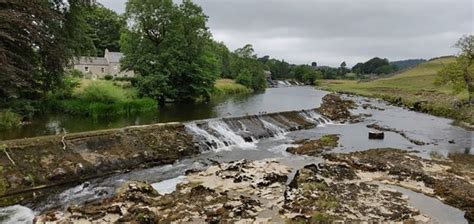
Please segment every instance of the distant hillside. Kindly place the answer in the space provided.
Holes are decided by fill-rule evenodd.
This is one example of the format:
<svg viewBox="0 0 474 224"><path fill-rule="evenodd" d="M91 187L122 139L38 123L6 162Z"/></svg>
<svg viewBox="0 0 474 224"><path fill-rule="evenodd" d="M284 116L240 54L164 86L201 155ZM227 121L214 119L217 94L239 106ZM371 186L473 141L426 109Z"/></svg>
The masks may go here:
<svg viewBox="0 0 474 224"><path fill-rule="evenodd" d="M391 65L393 65L397 67L397 70L401 70L412 67L427 61L424 59L409 59L407 60L403 60L390 62Z"/></svg>
<svg viewBox="0 0 474 224"><path fill-rule="evenodd" d="M455 57L443 57L424 62L406 70L388 77L384 77L370 81L361 82L345 80L320 80L320 87L327 90L339 92L344 92L373 97L378 97L410 107L418 104L418 110L438 115L465 121L474 125L474 107L466 106L456 107L452 105L464 105L459 103L462 100L466 100L468 96L467 91L457 94L453 94L452 89L448 86L436 86L434 83L438 73L445 65L455 62ZM419 102L423 102L420 106Z"/></svg>

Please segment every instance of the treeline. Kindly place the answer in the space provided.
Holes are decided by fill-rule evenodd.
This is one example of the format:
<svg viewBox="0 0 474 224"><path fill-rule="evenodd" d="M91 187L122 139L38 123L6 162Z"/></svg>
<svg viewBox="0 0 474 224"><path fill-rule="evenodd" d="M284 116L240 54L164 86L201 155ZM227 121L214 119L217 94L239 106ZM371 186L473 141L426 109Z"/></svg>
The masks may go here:
<svg viewBox="0 0 474 224"><path fill-rule="evenodd" d="M264 67L258 60L250 44L233 52L229 51L226 46L213 40L207 26L207 17L199 6L188 0L178 4L170 0L155 1L135 0L128 0L125 14L120 15L92 0L37 0L25 1L8 0L0 2L0 19L2 23L0 34L0 113L12 115L11 111L26 117L52 109L47 105L62 106L68 112L78 108L87 109L87 99L116 99L117 91L100 91L113 88L92 88L99 97L87 98L76 94L79 83L74 72L67 69L78 56L102 56L106 48L112 51L122 51L125 55L121 69L132 70L138 75L132 83L137 96L126 98L149 97L160 103L172 101L208 100L213 91L215 81L220 78L231 78L251 89L258 91L266 87ZM112 101L103 100L104 105Z"/></svg>

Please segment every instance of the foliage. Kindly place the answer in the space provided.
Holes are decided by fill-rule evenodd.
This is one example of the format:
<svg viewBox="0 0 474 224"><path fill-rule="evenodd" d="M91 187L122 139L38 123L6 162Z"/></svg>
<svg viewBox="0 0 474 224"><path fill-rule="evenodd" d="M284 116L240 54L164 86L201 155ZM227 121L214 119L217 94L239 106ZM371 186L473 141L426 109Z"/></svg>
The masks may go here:
<svg viewBox="0 0 474 224"><path fill-rule="evenodd" d="M92 41L85 35L86 26L83 16L86 9L93 2L89 0L71 0L67 1L61 0L50 1L46 0L33 0L27 1L7 0L0 2L0 21L2 25L0 32L0 105L5 105L19 99L37 100L44 96L51 88L61 84L65 67L74 56L85 54L93 49Z"/></svg>
<svg viewBox="0 0 474 224"><path fill-rule="evenodd" d="M215 81L218 77L218 62L210 47L210 34L206 26L207 18L200 7L188 0L183 1L180 5L174 4L172 0L151 1L143 0L131 0L127 3L126 16L131 22L130 30L123 33L121 39L122 52L126 55L122 62L123 68L133 70L139 75L137 84L140 94L154 98L161 104L166 100L183 101L202 99L209 99Z"/></svg>
<svg viewBox="0 0 474 224"><path fill-rule="evenodd" d="M388 74L393 72L397 70L397 68L393 65L391 65L387 59L383 59L376 57L375 57L363 63L358 63L352 68L352 72L356 73L357 74L378 74L376 75L383 74Z"/></svg>
<svg viewBox="0 0 474 224"><path fill-rule="evenodd" d="M235 81L240 84L244 86L250 87L252 84L252 75L248 69L242 69L236 78Z"/></svg>
<svg viewBox="0 0 474 224"><path fill-rule="evenodd" d="M460 53L456 59L456 62L445 66L438 74L438 78L435 83L439 85L444 84L449 84L456 94L457 93L467 90L469 98L469 103L474 104L474 35L470 35L468 36L464 36L458 40L455 46L460 49Z"/></svg>
<svg viewBox="0 0 474 224"><path fill-rule="evenodd" d="M95 81L88 83L82 83L86 87L77 88L72 98L62 99L50 97L47 102L50 109L74 115L89 116L96 118L128 114L155 109L157 106L155 100L148 98L138 98L136 91L133 89L120 87L111 81Z"/></svg>
<svg viewBox="0 0 474 224"><path fill-rule="evenodd" d="M252 90L243 85L237 83L233 80L229 79L221 79L216 81L215 88L212 94L217 96L220 95L239 94L247 94L252 92Z"/></svg>
<svg viewBox="0 0 474 224"><path fill-rule="evenodd" d="M407 60L403 60L390 62L390 64L396 67L398 69L396 70L401 70L413 67L424 62L426 62L426 60L422 59L409 59Z"/></svg>
<svg viewBox="0 0 474 224"><path fill-rule="evenodd" d="M13 128L20 125L22 120L22 116L13 112L9 110L5 110L7 111L0 111L0 130L3 130Z"/></svg>
<svg viewBox="0 0 474 224"><path fill-rule="evenodd" d="M266 88L266 82L264 70L264 65L258 60L256 55L254 54L254 50L252 45L248 44L243 47L235 50L231 55L231 59L230 68L231 77L236 79L237 82L243 85L256 91L262 90Z"/></svg>
<svg viewBox="0 0 474 224"><path fill-rule="evenodd" d="M108 74L104 76L104 79L107 80L112 80L113 78L113 76L109 74Z"/></svg>
<svg viewBox="0 0 474 224"><path fill-rule="evenodd" d="M85 20L89 28L87 33L90 39L92 39L93 43L95 47L95 51L91 56L104 56L105 49L116 52L120 51L120 40L121 30L125 28L126 24L125 20L120 17L117 13L111 10L106 8L100 4L96 3L89 9L85 16Z"/></svg>

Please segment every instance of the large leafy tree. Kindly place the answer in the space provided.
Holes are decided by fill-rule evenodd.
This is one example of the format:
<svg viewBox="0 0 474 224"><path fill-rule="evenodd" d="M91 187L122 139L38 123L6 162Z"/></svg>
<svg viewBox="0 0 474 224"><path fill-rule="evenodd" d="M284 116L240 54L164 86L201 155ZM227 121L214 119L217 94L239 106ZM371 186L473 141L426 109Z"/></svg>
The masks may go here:
<svg viewBox="0 0 474 224"><path fill-rule="evenodd" d="M252 44L248 44L240 48L236 49L232 54L232 59L230 64L230 68L232 76L236 78L238 82L252 89L257 91L262 90L266 88L266 82L264 70L264 65L257 59L257 55L254 54L254 50Z"/></svg>
<svg viewBox="0 0 474 224"><path fill-rule="evenodd" d="M92 2L88 0L71 0L67 1L57 0L53 1L45 0L31 0L27 1L9 0L0 1L0 104L5 104L13 100L21 98L36 99L40 97L49 90L61 85L64 69L74 56L85 54L91 50L92 43L85 34L86 26L83 16L84 12Z"/></svg>
<svg viewBox="0 0 474 224"><path fill-rule="evenodd" d="M120 39L121 31L126 25L125 20L119 15L115 12L105 7L98 3L94 4L86 15L85 19L89 28L88 33L94 44L96 50L95 54L90 56L103 56L105 49L112 51L120 51Z"/></svg>
<svg viewBox="0 0 474 224"><path fill-rule="evenodd" d="M154 1L144 0L128 0L125 14L131 25L130 29L122 34L121 41L121 48L125 56L122 62L123 68L133 70L139 75L137 86L141 94L155 98L162 105L166 100L183 101L202 99L209 99L215 81L219 75L217 59L211 50L210 34L206 26L207 18L200 7L188 0L184 0L180 5L174 4L172 0L158 0Z"/></svg>
<svg viewBox="0 0 474 224"><path fill-rule="evenodd" d="M459 39L455 46L460 49L460 52L456 59L456 62L448 65L443 68L438 74L438 79L435 81L439 84L448 84L452 86L454 91L458 93L467 90L470 104L474 104L474 35L463 36L463 37Z"/></svg>

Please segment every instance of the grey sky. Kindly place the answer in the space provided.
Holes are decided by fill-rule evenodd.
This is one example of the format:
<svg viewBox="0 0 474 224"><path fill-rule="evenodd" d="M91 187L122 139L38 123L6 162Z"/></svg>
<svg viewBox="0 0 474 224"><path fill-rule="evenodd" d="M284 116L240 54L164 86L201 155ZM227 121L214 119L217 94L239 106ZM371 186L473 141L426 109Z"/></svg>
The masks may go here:
<svg viewBox="0 0 474 224"><path fill-rule="evenodd" d="M232 50L249 43L254 45L256 52L259 56L269 55L274 58L283 59L292 63L309 63L315 60L318 64L337 66L344 60L350 65L378 56L394 60L414 58L428 58L456 53L456 49L452 47L456 40L464 34L473 33L474 9L473 0L326 0L194 0L197 4L201 5L209 18L209 27L215 39L224 42ZM102 4L118 12L124 12L126 0L97 0Z"/></svg>

